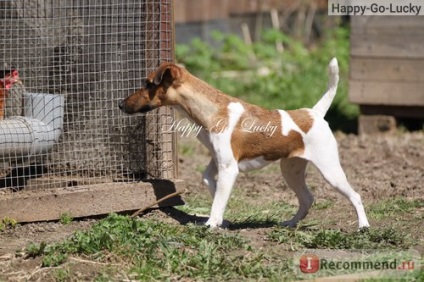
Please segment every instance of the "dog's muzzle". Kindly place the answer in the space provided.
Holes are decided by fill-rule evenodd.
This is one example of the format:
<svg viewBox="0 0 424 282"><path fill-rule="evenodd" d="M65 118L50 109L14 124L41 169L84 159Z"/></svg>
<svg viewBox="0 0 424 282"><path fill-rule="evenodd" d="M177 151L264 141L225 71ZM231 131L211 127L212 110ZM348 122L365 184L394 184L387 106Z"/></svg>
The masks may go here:
<svg viewBox="0 0 424 282"><path fill-rule="evenodd" d="M151 104L146 104L136 109L131 106L129 106L126 104L126 100L124 99L125 100L121 100L118 104L119 109L126 113L132 115L130 114L141 113L145 113L150 111L154 109Z"/></svg>
<svg viewBox="0 0 424 282"><path fill-rule="evenodd" d="M132 107L128 107L126 103L126 99L122 99L124 100L119 101L118 106L120 110L127 114L132 114L136 112L130 108Z"/></svg>
<svg viewBox="0 0 424 282"><path fill-rule="evenodd" d="M124 111L125 104L125 100L121 100L120 102L119 100L118 106L120 110Z"/></svg>

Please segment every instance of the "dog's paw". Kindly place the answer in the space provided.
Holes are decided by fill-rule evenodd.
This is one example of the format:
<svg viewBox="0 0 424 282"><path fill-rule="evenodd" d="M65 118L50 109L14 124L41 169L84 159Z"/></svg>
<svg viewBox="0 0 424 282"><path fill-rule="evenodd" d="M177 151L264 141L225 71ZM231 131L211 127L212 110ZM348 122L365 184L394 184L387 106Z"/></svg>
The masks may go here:
<svg viewBox="0 0 424 282"><path fill-rule="evenodd" d="M213 220L209 219L205 224L207 226L211 228L221 228L225 229L229 227L230 223L228 222L230 221L224 220L220 222Z"/></svg>
<svg viewBox="0 0 424 282"><path fill-rule="evenodd" d="M297 221L289 220L287 221L282 222L281 221L280 226L285 227L294 228L296 227L298 222Z"/></svg>
<svg viewBox="0 0 424 282"><path fill-rule="evenodd" d="M369 231L370 227L371 226L367 225L365 226L359 227L358 232L363 233L367 233Z"/></svg>

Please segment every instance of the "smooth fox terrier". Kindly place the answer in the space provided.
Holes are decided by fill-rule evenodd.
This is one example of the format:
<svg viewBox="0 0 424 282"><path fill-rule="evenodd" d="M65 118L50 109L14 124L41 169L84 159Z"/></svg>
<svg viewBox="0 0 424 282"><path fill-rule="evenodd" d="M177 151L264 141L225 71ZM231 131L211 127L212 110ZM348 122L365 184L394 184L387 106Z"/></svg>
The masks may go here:
<svg viewBox="0 0 424 282"><path fill-rule="evenodd" d="M222 226L224 212L237 176L239 172L261 168L279 159L282 174L288 185L295 193L299 202L299 209L292 219L282 223L283 226L293 227L306 216L314 200L313 196L305 183L305 171L308 161L312 162L318 169L326 180L351 202L356 210L360 229L369 226L360 195L352 189L340 164L337 143L324 117L329 108L336 93L339 77L338 61L334 57L329 64L329 83L328 88L319 101L312 109L282 110L268 110L227 95L192 75L187 70L172 63L163 63L143 81L140 89L119 103L119 108L127 114L144 113L165 105L173 106L202 128L197 137L211 152L212 158L203 174L203 181L208 187L213 200L210 216L206 224L211 227Z"/></svg>

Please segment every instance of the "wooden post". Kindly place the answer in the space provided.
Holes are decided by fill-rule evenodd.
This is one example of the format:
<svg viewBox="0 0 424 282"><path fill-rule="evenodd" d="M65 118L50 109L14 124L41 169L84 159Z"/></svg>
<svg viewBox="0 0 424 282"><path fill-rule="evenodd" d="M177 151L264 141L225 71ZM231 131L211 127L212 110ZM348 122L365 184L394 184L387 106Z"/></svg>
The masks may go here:
<svg viewBox="0 0 424 282"><path fill-rule="evenodd" d="M166 130L174 117L174 111L167 107L162 107L146 115L146 150L147 158L146 168L148 176L152 178L163 179L177 179L177 171L176 138L175 134ZM166 61L174 61L173 13L171 1L166 0L161 0L159 3L147 3L148 18L149 22L146 31L146 46L149 51L147 56L149 72L155 70L160 63ZM153 19L153 12L161 11L157 19ZM150 38L159 38L160 40L150 40Z"/></svg>

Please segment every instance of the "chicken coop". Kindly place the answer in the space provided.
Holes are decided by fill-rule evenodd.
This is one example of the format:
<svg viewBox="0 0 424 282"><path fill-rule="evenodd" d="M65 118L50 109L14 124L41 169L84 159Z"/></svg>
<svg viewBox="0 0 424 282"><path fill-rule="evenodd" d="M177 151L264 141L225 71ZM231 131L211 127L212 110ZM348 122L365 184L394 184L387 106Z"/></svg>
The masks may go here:
<svg viewBox="0 0 424 282"><path fill-rule="evenodd" d="M165 130L174 117L173 109L162 108L147 114L129 116L119 110L118 102L133 92L141 85L141 81L163 61L174 61L174 33L172 0L2 0L0 5L0 218L8 217L23 222L58 219L64 213L78 217L138 209L178 190L176 140L175 133ZM162 205L175 205L183 202L178 196L162 203Z"/></svg>

